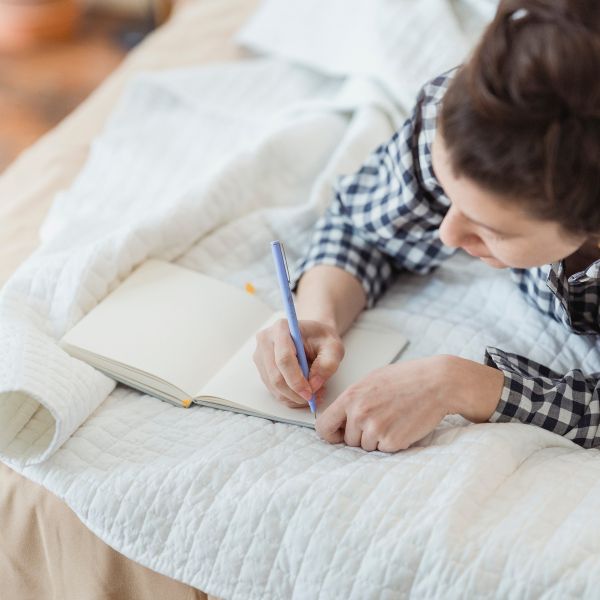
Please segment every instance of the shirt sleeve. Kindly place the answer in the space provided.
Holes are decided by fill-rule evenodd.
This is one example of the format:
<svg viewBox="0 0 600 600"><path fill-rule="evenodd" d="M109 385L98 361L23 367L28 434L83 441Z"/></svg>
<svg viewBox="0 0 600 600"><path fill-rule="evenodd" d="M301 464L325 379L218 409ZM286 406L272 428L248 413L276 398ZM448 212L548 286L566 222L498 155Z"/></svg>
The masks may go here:
<svg viewBox="0 0 600 600"><path fill-rule="evenodd" d="M593 373L586 375L579 369L573 369L562 375L536 362L519 355L505 352L493 347L487 347L485 363L502 371L504 375L504 385L498 406L489 420L493 422L519 422L533 424L558 434L585 448L600 446L600 373Z"/></svg>
<svg viewBox="0 0 600 600"><path fill-rule="evenodd" d="M356 174L340 177L334 187L332 202L324 215L318 220L306 255L298 263L292 274L292 289L294 289L303 273L317 265L332 265L343 269L360 280L367 297L367 307L371 308L392 282L396 274L403 270L421 274L430 272L455 251L442 245L437 231L450 204L434 177L431 165L430 144L435 129L436 107L446 82L443 77L431 82L421 91L413 114L388 142L382 145L371 154Z"/></svg>

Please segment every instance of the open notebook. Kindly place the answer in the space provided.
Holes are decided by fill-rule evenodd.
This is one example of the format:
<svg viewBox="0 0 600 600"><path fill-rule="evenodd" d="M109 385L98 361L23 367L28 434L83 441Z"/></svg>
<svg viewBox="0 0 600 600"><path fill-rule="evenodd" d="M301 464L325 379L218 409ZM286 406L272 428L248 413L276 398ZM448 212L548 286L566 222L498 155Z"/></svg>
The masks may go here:
<svg viewBox="0 0 600 600"><path fill-rule="evenodd" d="M274 310L254 296L231 285L168 262L152 259L144 263L65 335L60 343L67 352L123 383L178 406L188 407L193 403L245 413L287 423L314 427L314 418L309 408L291 409L273 398L263 383L253 360L256 333L285 314ZM339 369L328 383L325 401L317 409L321 412L345 389L372 370L392 362L408 342L400 333L364 327L358 321L343 338L346 352Z"/></svg>

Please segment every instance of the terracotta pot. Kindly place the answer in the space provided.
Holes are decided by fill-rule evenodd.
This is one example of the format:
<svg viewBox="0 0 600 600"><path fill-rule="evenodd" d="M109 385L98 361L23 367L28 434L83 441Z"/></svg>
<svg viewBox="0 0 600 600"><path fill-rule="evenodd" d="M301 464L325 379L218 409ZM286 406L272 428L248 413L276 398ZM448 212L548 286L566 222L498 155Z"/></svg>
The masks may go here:
<svg viewBox="0 0 600 600"><path fill-rule="evenodd" d="M81 13L81 8L78 0L0 0L0 49L22 49L33 46L45 41L65 39L71 36L75 29Z"/></svg>

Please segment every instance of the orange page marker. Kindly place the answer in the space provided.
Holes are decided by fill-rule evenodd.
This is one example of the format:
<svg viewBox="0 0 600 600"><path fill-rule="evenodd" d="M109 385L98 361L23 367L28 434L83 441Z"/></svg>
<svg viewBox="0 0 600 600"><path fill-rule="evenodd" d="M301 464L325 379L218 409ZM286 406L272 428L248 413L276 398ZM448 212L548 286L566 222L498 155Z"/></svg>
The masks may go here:
<svg viewBox="0 0 600 600"><path fill-rule="evenodd" d="M192 399L188 398L187 398L182 401L182 403L183 407L188 408L189 408L192 403Z"/></svg>
<svg viewBox="0 0 600 600"><path fill-rule="evenodd" d="M250 294L254 294L256 290L255 289L251 282L247 282L245 285L245 291L249 293Z"/></svg>

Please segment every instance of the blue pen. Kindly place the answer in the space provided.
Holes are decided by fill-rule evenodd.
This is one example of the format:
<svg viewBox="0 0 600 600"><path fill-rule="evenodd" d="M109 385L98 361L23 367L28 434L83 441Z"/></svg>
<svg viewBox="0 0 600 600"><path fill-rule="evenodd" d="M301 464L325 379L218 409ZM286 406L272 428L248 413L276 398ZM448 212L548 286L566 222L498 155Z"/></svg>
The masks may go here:
<svg viewBox="0 0 600 600"><path fill-rule="evenodd" d="M278 241L271 241L271 247L276 267L277 276L290 331L296 350L296 352L302 372L308 381L309 369L299 326L291 292L289 274L284 250L282 244ZM314 393L309 400L309 405L312 413L316 414L316 397Z"/></svg>

